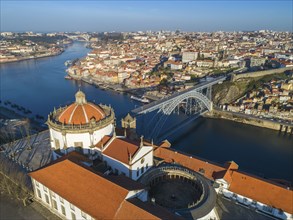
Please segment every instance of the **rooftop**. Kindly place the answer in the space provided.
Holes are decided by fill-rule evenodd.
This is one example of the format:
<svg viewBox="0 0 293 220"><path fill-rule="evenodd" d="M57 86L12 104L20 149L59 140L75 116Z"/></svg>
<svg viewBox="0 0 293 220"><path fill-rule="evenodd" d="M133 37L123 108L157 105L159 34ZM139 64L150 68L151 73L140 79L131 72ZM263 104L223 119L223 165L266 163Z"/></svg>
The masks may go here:
<svg viewBox="0 0 293 220"><path fill-rule="evenodd" d="M153 205L147 202L143 202L138 199L126 199L130 191L144 190L144 185L124 176L107 176L97 172L79 162L87 159L78 153L76 152L72 152L65 156L36 171L29 173L30 176L50 189L54 192L93 217L99 219L172 219L176 218L176 216L167 210Z"/></svg>
<svg viewBox="0 0 293 220"><path fill-rule="evenodd" d="M143 189L144 186L128 178L121 176L103 176L102 174L96 173L88 167L84 166L77 162L76 155L77 153L73 152L74 154L70 154L36 171L29 173L30 176L50 189L65 199L93 217L97 218L110 219L114 217L121 204L125 199L130 190L136 190Z"/></svg>
<svg viewBox="0 0 293 220"><path fill-rule="evenodd" d="M124 163L125 164L129 164L131 160L131 157L133 157L139 148L139 143L137 143L128 139L125 139L115 138L107 148L103 152L103 154L111 157L115 159Z"/></svg>

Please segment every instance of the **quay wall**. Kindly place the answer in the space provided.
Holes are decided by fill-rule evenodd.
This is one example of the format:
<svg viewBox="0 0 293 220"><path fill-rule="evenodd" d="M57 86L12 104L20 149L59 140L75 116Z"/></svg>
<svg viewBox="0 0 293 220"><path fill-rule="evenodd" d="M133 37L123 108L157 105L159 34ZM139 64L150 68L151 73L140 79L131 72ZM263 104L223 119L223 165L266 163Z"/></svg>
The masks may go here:
<svg viewBox="0 0 293 220"><path fill-rule="evenodd" d="M11 59L4 59L0 60L0 64L9 63L22 61L34 59L49 57L53 56L57 56L63 53L65 51L62 51L53 53L40 54L32 56L25 56L17 58Z"/></svg>
<svg viewBox="0 0 293 220"><path fill-rule="evenodd" d="M269 70L259 71L248 73L246 73L235 75L232 76L232 81L237 81L238 79L247 78L253 78L260 77L273 74L282 73L288 70L293 70L293 67L286 67L282 68Z"/></svg>
<svg viewBox="0 0 293 220"><path fill-rule="evenodd" d="M229 120L237 122L251 125L274 130L287 133L289 134L293 134L293 123L292 125L288 125L266 119L257 118L246 115L239 113L225 111L214 109L212 110L214 111L206 113L204 116L208 118L217 118Z"/></svg>

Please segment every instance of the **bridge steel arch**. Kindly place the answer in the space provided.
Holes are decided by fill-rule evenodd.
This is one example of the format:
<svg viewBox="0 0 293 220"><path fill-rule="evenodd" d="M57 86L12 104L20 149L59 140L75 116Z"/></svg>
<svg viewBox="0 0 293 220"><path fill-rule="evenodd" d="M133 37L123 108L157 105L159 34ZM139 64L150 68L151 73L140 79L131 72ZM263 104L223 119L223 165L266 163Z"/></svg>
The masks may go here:
<svg viewBox="0 0 293 220"><path fill-rule="evenodd" d="M192 90L177 97L170 100L169 99L169 103L164 105L165 106L161 106L158 112L162 112L163 114L156 122L150 135L151 138L156 138L155 135L158 135L163 127L168 117L181 102L187 99L192 98L196 99L199 102L203 103L204 107L206 108L205 111L201 111L197 113L201 114L207 111L211 111L213 107L213 103L208 98L208 97L201 93L195 90Z"/></svg>
<svg viewBox="0 0 293 220"><path fill-rule="evenodd" d="M173 112L176 107L184 100L190 98L194 98L199 101L201 101L208 110L208 111L212 111L213 107L213 105L212 101L208 99L208 97L201 93L195 90L192 90L192 91L185 93L169 101L171 102L162 107L161 108L164 114L169 115Z"/></svg>

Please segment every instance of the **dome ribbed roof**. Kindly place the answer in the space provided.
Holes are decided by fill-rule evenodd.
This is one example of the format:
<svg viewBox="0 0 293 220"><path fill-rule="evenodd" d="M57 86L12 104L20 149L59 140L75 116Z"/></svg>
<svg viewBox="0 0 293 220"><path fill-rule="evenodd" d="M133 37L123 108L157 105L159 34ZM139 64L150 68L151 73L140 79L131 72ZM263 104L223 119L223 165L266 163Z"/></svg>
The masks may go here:
<svg viewBox="0 0 293 220"><path fill-rule="evenodd" d="M104 118L105 118L105 113L103 109L97 105L87 102L85 98L85 94L83 92L79 91L75 94L76 99L75 103L72 104L66 108L61 113L58 118L58 121L65 124L76 124L74 125L81 124L85 124L89 123L92 118L94 118L96 122Z"/></svg>

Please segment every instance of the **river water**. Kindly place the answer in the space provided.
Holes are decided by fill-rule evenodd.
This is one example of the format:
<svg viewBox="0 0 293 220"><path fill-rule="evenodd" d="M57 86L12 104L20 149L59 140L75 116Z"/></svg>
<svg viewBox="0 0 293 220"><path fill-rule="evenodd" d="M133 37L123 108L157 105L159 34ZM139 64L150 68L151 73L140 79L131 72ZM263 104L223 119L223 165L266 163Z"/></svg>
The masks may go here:
<svg viewBox="0 0 293 220"><path fill-rule="evenodd" d="M240 169L263 177L275 179L283 179L293 182L293 137L283 135L271 130L242 124L225 120L209 119L199 119L178 132L172 136L171 141L173 148L222 164L226 161L234 160L238 165ZM58 56L5 64L0 64L0 96L3 106L3 101L8 100L31 110L35 116L36 113L46 118L48 114L53 108L69 104L74 101L74 95L79 87L86 93L87 99L99 103L110 105L114 108L118 124L121 118L125 115L132 109L140 105L135 101L131 100L129 95L119 94L115 92L102 90L88 84L64 79L66 67L64 65L65 61L86 56L89 49L86 48L84 43L77 42L68 47L64 53Z"/></svg>

